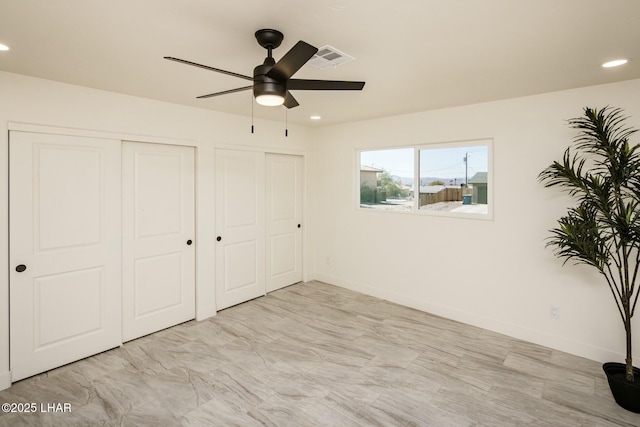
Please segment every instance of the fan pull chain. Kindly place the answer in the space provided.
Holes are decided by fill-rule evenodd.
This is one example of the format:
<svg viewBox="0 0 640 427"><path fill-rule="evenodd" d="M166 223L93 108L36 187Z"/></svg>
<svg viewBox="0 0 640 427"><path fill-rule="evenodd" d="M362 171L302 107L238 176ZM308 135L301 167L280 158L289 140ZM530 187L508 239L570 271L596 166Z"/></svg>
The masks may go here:
<svg viewBox="0 0 640 427"><path fill-rule="evenodd" d="M254 131L254 108L253 93L251 93L251 109L252 113L251 118L251 132L253 135Z"/></svg>
<svg viewBox="0 0 640 427"><path fill-rule="evenodd" d="M285 137L288 137L288 108L286 108L285 111Z"/></svg>

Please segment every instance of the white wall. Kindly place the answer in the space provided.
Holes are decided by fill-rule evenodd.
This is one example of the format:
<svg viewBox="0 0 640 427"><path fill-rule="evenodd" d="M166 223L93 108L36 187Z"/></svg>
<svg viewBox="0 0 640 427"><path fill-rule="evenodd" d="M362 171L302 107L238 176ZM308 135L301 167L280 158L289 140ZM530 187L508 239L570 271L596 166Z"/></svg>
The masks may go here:
<svg viewBox="0 0 640 427"><path fill-rule="evenodd" d="M215 314L214 261L215 257L214 182L214 148L218 146L245 148L282 153L307 154L311 136L310 129L289 124L289 138L284 138L284 123L255 120L255 134L250 133L251 118L220 113L86 88L8 73L0 72L0 195L4 208L0 209L0 256L0 390L10 385L9 360L9 308L7 215L7 159L9 122L27 123L72 128L193 141L196 147L197 181L197 279L198 317L203 318ZM307 249L309 240L305 234L305 256L312 252ZM307 269L305 279L310 277Z"/></svg>
<svg viewBox="0 0 640 427"><path fill-rule="evenodd" d="M600 108L607 105L624 108L631 119L629 124L640 128L640 80L618 83L495 102L353 123L324 128L317 132L311 183L316 279L366 293L467 323L600 361L624 359L624 330L609 290L597 274L584 267L562 266L543 241L571 200L554 190L546 189L536 181L538 173L561 155L576 132L566 126L565 119L580 116L585 106ZM493 221L414 215L355 209L356 149L389 147L486 138L494 138L494 217ZM560 320L552 320L549 313L552 304L560 307ZM636 338L640 332L640 323L635 318Z"/></svg>

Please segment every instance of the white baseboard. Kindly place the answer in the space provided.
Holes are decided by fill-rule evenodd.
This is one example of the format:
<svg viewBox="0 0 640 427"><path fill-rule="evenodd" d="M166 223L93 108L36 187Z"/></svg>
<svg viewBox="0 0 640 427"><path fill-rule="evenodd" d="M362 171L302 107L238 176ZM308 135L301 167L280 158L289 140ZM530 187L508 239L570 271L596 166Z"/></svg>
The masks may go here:
<svg viewBox="0 0 640 427"><path fill-rule="evenodd" d="M596 347L588 344L530 329L488 317L446 306L430 303L426 301L417 299L413 296L401 294L388 290L382 290L360 283L327 274L315 274L315 280L341 287L389 301L408 307L456 321L485 329L508 336L540 345L599 362L616 361L624 361L624 356L609 350Z"/></svg>

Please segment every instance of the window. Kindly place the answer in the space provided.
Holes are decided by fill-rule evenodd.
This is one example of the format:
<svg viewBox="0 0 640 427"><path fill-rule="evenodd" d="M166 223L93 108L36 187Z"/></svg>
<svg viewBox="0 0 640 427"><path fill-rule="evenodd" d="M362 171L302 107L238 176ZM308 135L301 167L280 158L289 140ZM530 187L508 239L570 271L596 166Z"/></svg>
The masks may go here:
<svg viewBox="0 0 640 427"><path fill-rule="evenodd" d="M359 151L359 208L364 209L411 212L430 215L440 215L491 219L491 174L492 140L482 140L419 146L408 148Z"/></svg>
<svg viewBox="0 0 640 427"><path fill-rule="evenodd" d="M443 212L473 213L488 214L488 145L467 145L456 147L430 148L419 148L420 185L418 205L420 210L427 210Z"/></svg>
<svg viewBox="0 0 640 427"><path fill-rule="evenodd" d="M359 183L360 207L366 209L409 211L414 209L413 195L414 179L414 148L403 148L401 149L393 149L369 151L361 151L359 165Z"/></svg>

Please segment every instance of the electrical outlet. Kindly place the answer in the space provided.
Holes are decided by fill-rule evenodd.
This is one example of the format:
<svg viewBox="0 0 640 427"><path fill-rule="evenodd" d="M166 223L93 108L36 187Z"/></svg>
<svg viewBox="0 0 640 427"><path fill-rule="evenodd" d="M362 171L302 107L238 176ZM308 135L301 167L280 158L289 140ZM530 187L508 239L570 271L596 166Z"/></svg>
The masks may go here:
<svg viewBox="0 0 640 427"><path fill-rule="evenodd" d="M560 310L558 306L553 306L553 304L550 308L549 314L552 319L558 320L560 317Z"/></svg>

